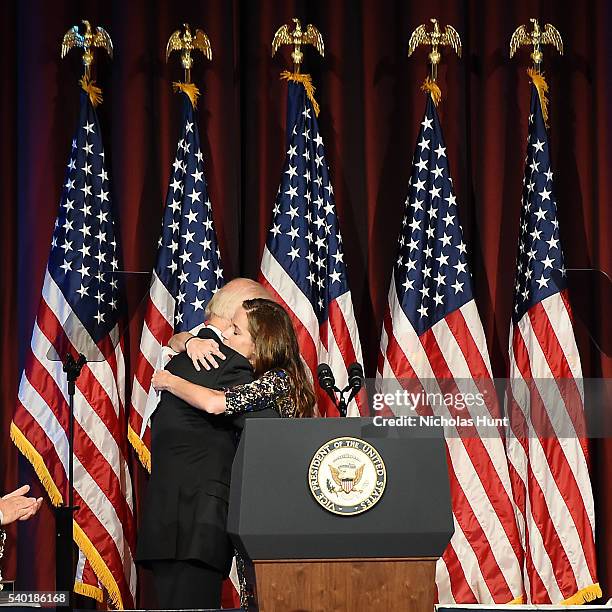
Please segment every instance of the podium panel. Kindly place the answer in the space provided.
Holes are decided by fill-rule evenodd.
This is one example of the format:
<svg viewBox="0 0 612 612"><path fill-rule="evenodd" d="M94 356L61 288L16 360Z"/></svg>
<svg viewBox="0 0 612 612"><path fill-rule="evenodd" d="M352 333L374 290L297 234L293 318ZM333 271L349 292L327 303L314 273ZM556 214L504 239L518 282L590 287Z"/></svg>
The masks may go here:
<svg viewBox="0 0 612 612"><path fill-rule="evenodd" d="M259 611L292 611L351 612L383 610L433 611L435 590L435 564L449 542L453 529L445 445L441 430L434 433L411 427L377 427L372 418L320 419L248 419L233 466L228 523L228 530L236 547L247 561L249 582L253 584ZM374 491L363 503L342 502L363 492Z"/></svg>

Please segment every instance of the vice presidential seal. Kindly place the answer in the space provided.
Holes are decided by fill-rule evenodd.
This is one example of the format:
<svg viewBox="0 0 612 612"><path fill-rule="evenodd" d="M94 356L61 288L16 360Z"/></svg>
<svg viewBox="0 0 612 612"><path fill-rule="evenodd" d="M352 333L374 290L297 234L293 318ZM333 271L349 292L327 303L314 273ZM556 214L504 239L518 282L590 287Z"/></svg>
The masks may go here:
<svg viewBox="0 0 612 612"><path fill-rule="evenodd" d="M370 509L380 500L386 485L386 469L380 454L373 446L361 439L350 437L342 437L328 441L316 451L310 463L308 475L310 489L316 501L328 511L341 515L355 515Z"/></svg>

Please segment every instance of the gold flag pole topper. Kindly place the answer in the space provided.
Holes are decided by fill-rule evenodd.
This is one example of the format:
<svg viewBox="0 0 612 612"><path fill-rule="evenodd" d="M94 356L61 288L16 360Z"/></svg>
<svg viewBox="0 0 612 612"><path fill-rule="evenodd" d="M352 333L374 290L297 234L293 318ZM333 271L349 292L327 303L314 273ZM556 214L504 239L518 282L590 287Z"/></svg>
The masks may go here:
<svg viewBox="0 0 612 612"><path fill-rule="evenodd" d="M61 48L61 58L64 58L71 49L76 48L83 48L83 54L82 60L84 67L84 74L80 81L81 87L89 95L91 102L94 107L102 102L102 90L95 85L95 81L91 76L91 70L94 60L93 49L97 47L106 51L112 60L113 56L113 46L112 41L107 31L103 28L99 26L94 30L88 20L81 20L86 29L82 35L79 31L79 26L75 25L66 32L63 38Z"/></svg>
<svg viewBox="0 0 612 612"><path fill-rule="evenodd" d="M278 28L273 38L272 45L272 58L281 45L293 45L294 48L291 54L294 65L294 69L293 73L286 71L281 72L281 79L290 80L301 83L305 88L307 95L311 102L316 115L319 115L319 107L314 97L314 88L310 74L300 74L300 67L304 56L301 50L301 46L309 44L314 46L321 56L324 57L324 42L321 33L316 27L311 24L307 25L306 30L302 30L299 18L292 18L294 25L294 29L290 33L290 24L285 24Z"/></svg>
<svg viewBox="0 0 612 612"><path fill-rule="evenodd" d="M531 58L534 66L527 71L530 78L537 89L541 104L543 116L546 124L548 123L548 101L546 95L548 91L548 85L542 72L543 55L541 45L550 44L554 46L562 56L563 54L563 42L560 33L555 27L550 24L545 24L544 30L541 30L537 19L531 17L530 21L533 25L533 30L529 32L524 24L519 26L514 32L510 41L510 58L512 58L521 45L533 45L533 50L531 54Z"/></svg>
<svg viewBox="0 0 612 612"><path fill-rule="evenodd" d="M210 61L212 61L212 49L209 37L201 29L196 29L195 36L192 36L189 24L183 23L184 33L179 30L174 31L168 41L166 49L166 61L168 62L171 53L175 51L181 51L181 61L184 71L184 82L173 82L174 91L183 91L190 99L195 109L198 96L200 95L199 89L191 81L191 70L193 63L192 51L199 51Z"/></svg>
<svg viewBox="0 0 612 612"><path fill-rule="evenodd" d="M423 45L428 45L432 47L431 51L428 55L429 62L431 65L431 73L424 82L421 89L431 93L433 101L437 105L441 98L441 92L439 87L436 82L437 78L437 69L441 59L441 54L438 48L441 46L450 46L461 58L462 50L462 46L460 37L457 31L451 25L446 25L443 31L441 30L437 19L431 18L430 20L433 25L432 31L427 31L425 24L421 24L413 31L409 40L408 49L408 57L412 55L418 46Z"/></svg>

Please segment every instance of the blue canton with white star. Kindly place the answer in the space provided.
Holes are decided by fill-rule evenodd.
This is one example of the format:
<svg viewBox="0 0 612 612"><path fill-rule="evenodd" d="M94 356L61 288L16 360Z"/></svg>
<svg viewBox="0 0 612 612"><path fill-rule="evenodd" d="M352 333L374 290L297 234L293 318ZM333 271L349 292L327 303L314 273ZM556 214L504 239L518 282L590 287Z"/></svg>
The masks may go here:
<svg viewBox="0 0 612 612"><path fill-rule="evenodd" d="M343 258L342 242L324 148L313 106L301 84L289 81L288 90L287 125L287 150L282 177L274 208L273 220L267 243L270 252L311 302L320 325L327 319L329 303L348 291L346 268Z"/></svg>
<svg viewBox="0 0 612 612"><path fill-rule="evenodd" d="M176 300L174 327L175 332L190 330L204 321L204 310L211 297L224 283L223 273L213 220L210 200L208 196L198 128L194 110L188 97L183 93L183 113L182 128L167 195L155 270L157 275Z"/></svg>
<svg viewBox="0 0 612 612"><path fill-rule="evenodd" d="M119 254L113 218L108 175L105 169L104 153L98 119L87 94L81 93L80 115L67 168L60 205L60 210L55 224L48 266L49 272L80 322L87 330L94 341L99 343L117 324L122 308L121 284L118 277L119 265ZM85 347L76 347L80 351L85 351Z"/></svg>
<svg viewBox="0 0 612 612"><path fill-rule="evenodd" d="M554 195L548 138L538 94L536 88L532 86L525 172L523 182L522 205L514 298L513 319L516 324L532 306L546 298L566 288L566 276L559 236L556 200Z"/></svg>
<svg viewBox="0 0 612 612"><path fill-rule="evenodd" d="M419 133L414 156L408 196L406 200L397 260L394 265L394 276L398 298L402 308L419 336L453 311L473 299L470 273L467 266L466 247L463 241L444 141L437 111L429 95L424 116Z"/></svg>

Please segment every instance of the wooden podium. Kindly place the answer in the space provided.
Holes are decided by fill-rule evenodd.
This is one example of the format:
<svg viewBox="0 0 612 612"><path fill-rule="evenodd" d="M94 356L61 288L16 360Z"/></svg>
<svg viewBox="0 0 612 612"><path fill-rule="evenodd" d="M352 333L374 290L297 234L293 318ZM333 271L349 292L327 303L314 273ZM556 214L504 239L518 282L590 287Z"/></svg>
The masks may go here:
<svg viewBox="0 0 612 612"><path fill-rule="evenodd" d="M453 526L444 441L440 431L377 427L370 418L328 419L252 419L247 420L233 467L228 524L228 530L236 546L246 561L247 577L253 591L255 605L249 609L261 612L432 612L435 598L435 565L453 534ZM378 503L361 514L345 516L329 512L314 500L308 481L308 467L317 450L327 442L342 437L361 439L377 450L386 467L386 487Z"/></svg>
<svg viewBox="0 0 612 612"><path fill-rule="evenodd" d="M436 559L361 559L279 560L254 562L256 581L256 596L260 612L267 612L308 610L314 612L363 612L399 610L398 602L403 602L401 609L416 612L433 612L435 596L435 569Z"/></svg>

